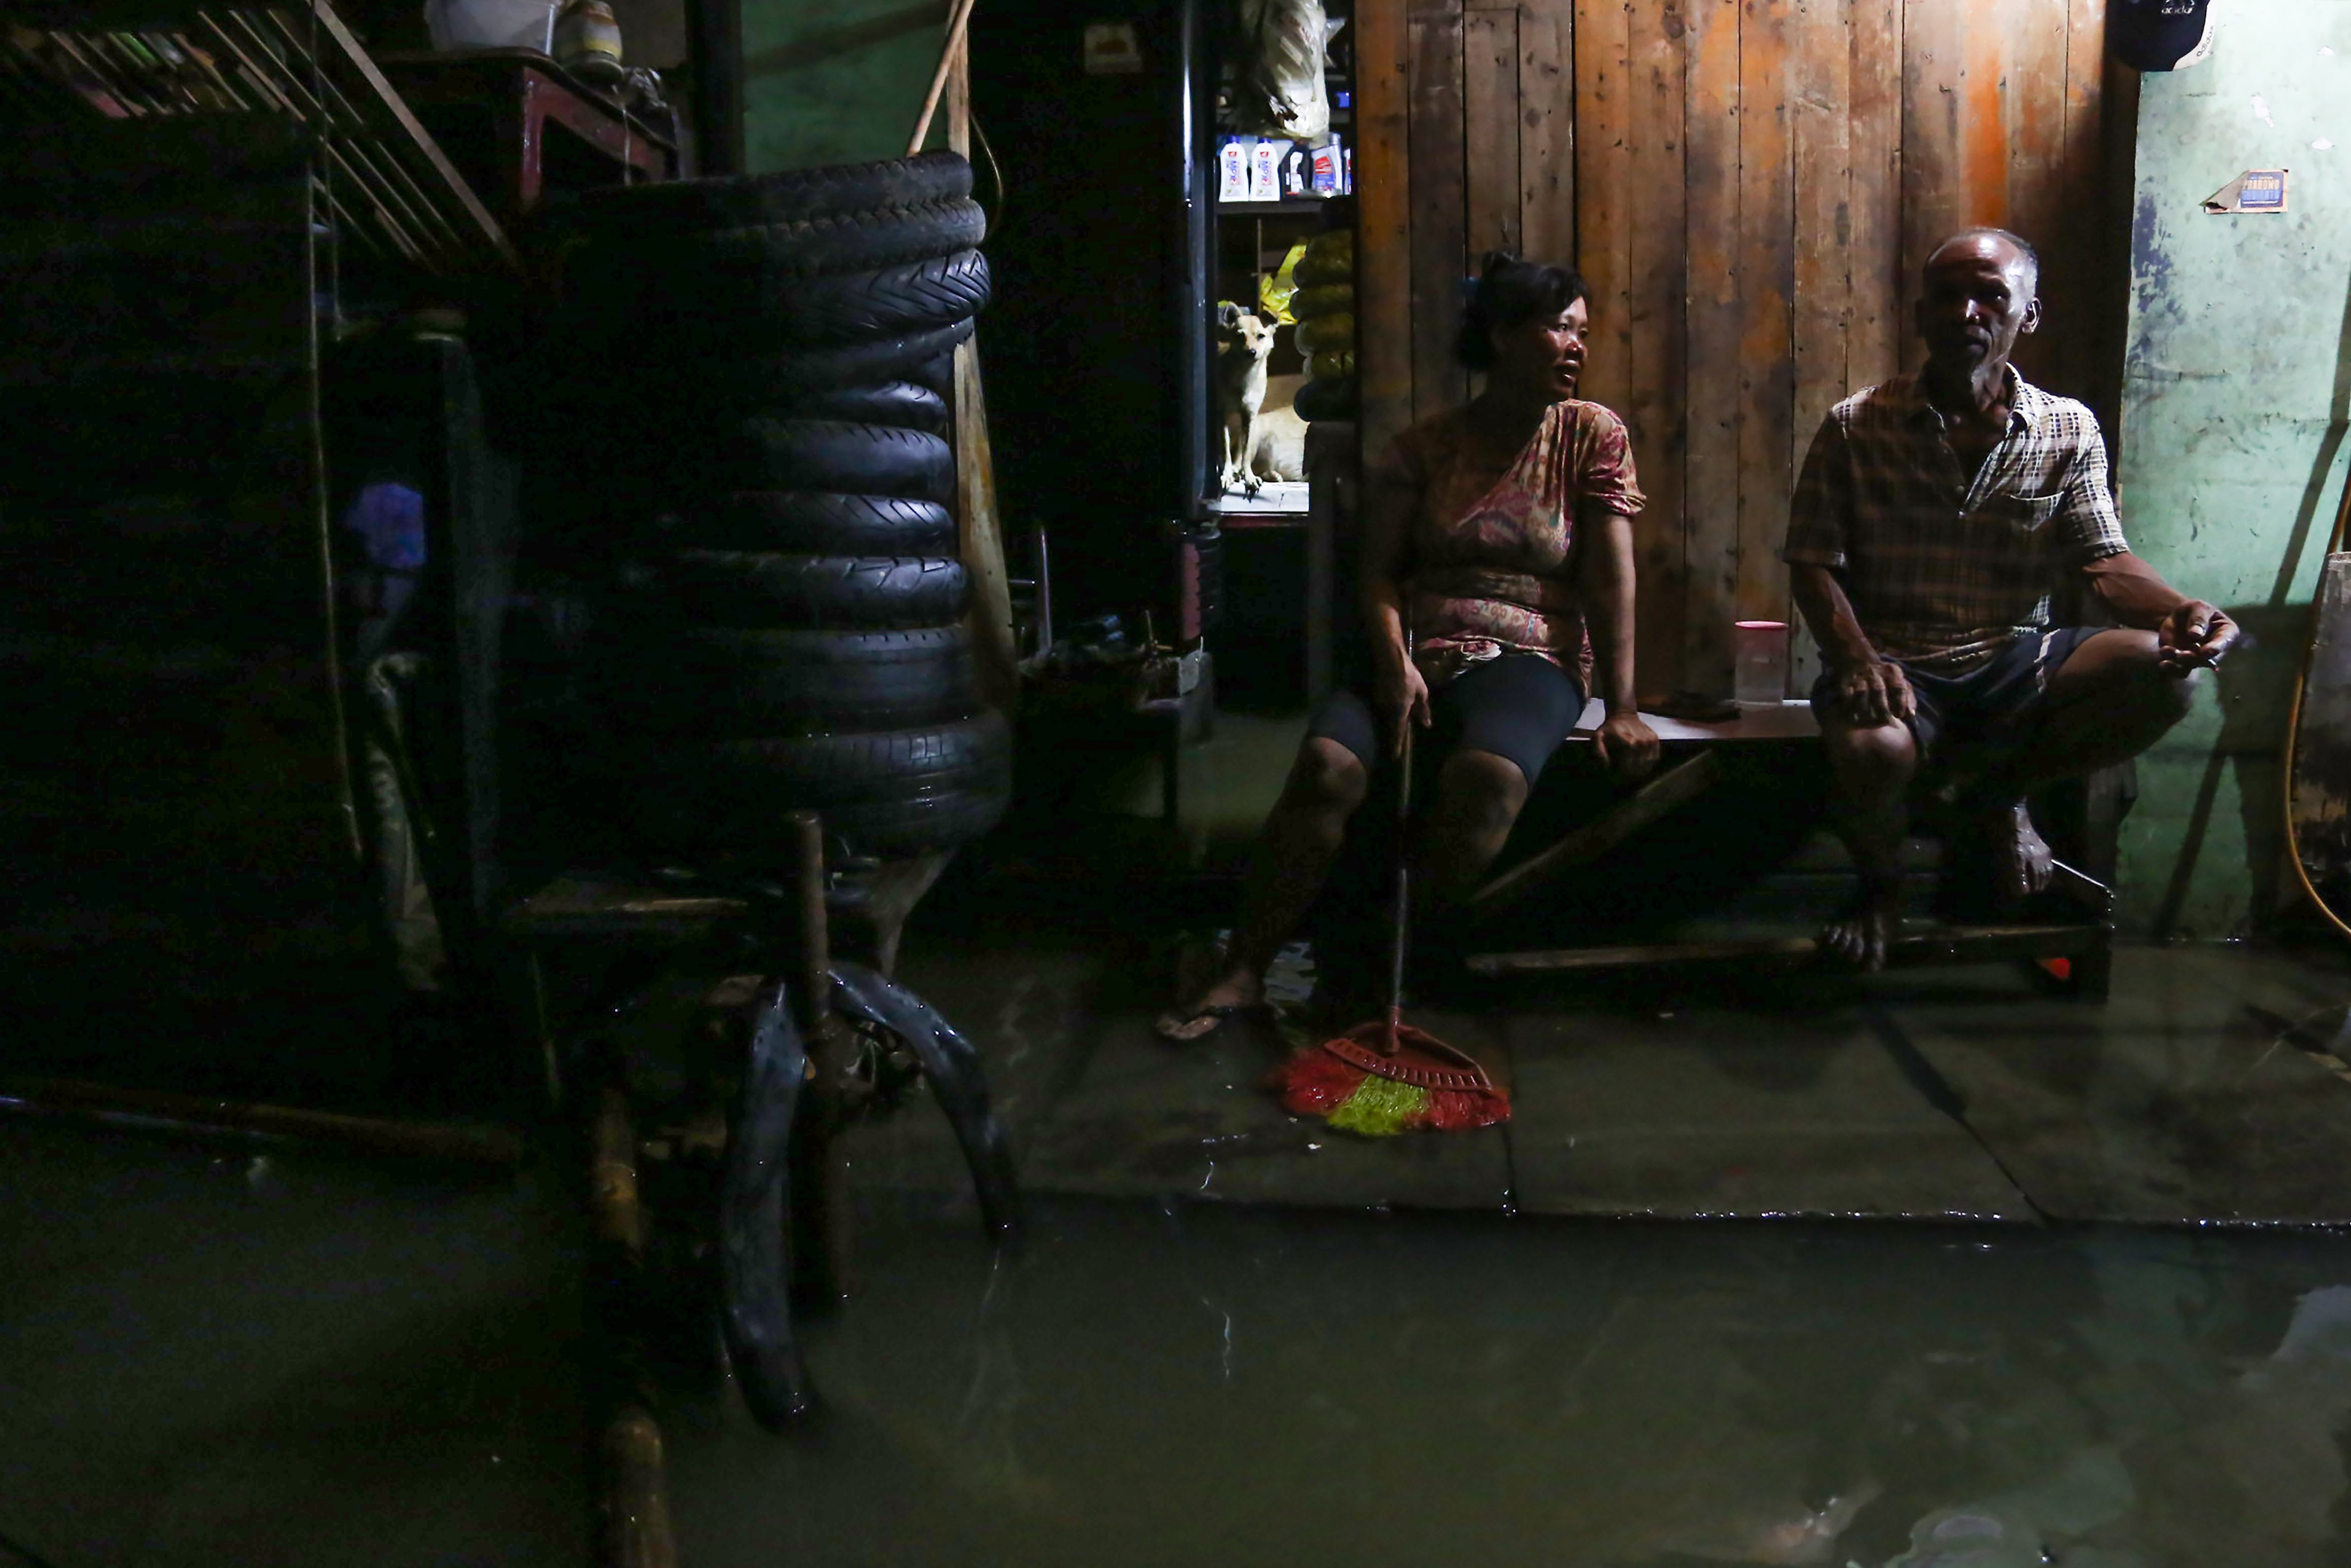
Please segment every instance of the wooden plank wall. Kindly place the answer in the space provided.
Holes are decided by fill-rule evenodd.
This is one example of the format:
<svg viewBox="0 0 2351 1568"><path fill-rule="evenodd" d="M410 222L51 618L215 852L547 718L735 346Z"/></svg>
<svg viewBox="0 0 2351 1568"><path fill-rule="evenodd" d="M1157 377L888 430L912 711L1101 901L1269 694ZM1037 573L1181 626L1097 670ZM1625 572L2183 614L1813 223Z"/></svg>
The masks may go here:
<svg viewBox="0 0 2351 1568"><path fill-rule="evenodd" d="M1916 364L1911 281L1936 240L1971 223L2011 226L2041 245L2047 328L2019 357L2028 377L2088 400L2112 423L2124 272L2101 178L2123 137L2102 136L2104 0L1360 0L1358 183L1364 229L1361 347L1366 450L1470 391L1449 358L1462 279L1489 247L1577 264L1593 287L1594 331L1583 392L1625 416L1651 507L1639 524L1641 690L1729 690L1731 621L1793 617L1776 551L1796 468L1821 418L1846 393ZM1809 685L1810 650L1800 650L1792 689Z"/></svg>

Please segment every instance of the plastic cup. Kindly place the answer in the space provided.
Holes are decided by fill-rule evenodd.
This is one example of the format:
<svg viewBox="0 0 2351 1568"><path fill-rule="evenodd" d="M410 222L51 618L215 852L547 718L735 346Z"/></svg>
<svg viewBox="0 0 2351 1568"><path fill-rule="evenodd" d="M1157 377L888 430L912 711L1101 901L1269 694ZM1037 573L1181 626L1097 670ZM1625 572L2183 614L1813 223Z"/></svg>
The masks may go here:
<svg viewBox="0 0 2351 1568"><path fill-rule="evenodd" d="M1777 707L1786 695L1788 674L1788 624L1780 621L1741 621L1734 623L1734 700L1742 707Z"/></svg>

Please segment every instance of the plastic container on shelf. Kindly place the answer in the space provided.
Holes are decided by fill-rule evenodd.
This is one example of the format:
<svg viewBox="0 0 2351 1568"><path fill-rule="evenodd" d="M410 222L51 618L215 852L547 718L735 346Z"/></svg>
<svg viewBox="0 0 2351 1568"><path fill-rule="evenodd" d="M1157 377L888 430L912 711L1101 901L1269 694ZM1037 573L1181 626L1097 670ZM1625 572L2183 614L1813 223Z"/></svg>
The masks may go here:
<svg viewBox="0 0 2351 1568"><path fill-rule="evenodd" d="M427 0L424 8L429 35L436 50L508 47L528 48L552 54L554 26L561 0Z"/></svg>
<svg viewBox="0 0 2351 1568"><path fill-rule="evenodd" d="M607 85L618 83L625 75L621 31L613 13L604 0L568 0L560 11L554 32L554 52L558 61L584 80Z"/></svg>

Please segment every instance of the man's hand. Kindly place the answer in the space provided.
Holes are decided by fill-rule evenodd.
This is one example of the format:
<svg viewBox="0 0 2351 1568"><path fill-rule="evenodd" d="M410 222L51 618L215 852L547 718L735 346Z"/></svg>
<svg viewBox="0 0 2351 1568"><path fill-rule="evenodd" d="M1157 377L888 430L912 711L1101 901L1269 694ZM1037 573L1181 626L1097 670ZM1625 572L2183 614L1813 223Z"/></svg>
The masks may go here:
<svg viewBox="0 0 2351 1568"><path fill-rule="evenodd" d="M1910 719L1916 713L1916 701L1901 665L1891 661L1871 660L1849 664L1837 672L1834 691L1837 707L1851 722L1868 728Z"/></svg>
<svg viewBox="0 0 2351 1568"><path fill-rule="evenodd" d="M2167 673L2182 678L2198 668L2215 665L2241 635L2241 628L2224 612L2202 601L2187 601L2169 612L2158 628L2158 663Z"/></svg>
<svg viewBox="0 0 2351 1568"><path fill-rule="evenodd" d="M1388 722L1392 756L1402 757L1406 724L1415 723L1425 728L1430 725L1429 693L1425 678L1408 656L1400 661L1385 663L1376 686L1381 716Z"/></svg>
<svg viewBox="0 0 2351 1568"><path fill-rule="evenodd" d="M1659 755L1659 738L1635 710L1629 709L1611 710L1594 735L1593 744L1600 761L1630 781L1643 779L1654 768Z"/></svg>

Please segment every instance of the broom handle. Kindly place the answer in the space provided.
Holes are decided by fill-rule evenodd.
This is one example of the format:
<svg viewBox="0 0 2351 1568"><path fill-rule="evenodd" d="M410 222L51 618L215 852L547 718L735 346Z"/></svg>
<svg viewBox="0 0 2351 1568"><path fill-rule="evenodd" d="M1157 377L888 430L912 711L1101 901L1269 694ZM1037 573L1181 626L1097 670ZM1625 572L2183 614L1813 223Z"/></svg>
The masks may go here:
<svg viewBox="0 0 2351 1568"><path fill-rule="evenodd" d="M1397 857L1392 930L1390 986L1385 1030L1385 1051L1393 1056L1398 1050L1405 981L1409 904L1409 852L1408 838L1413 776L1413 716L1408 710L1403 716L1395 848Z"/></svg>

